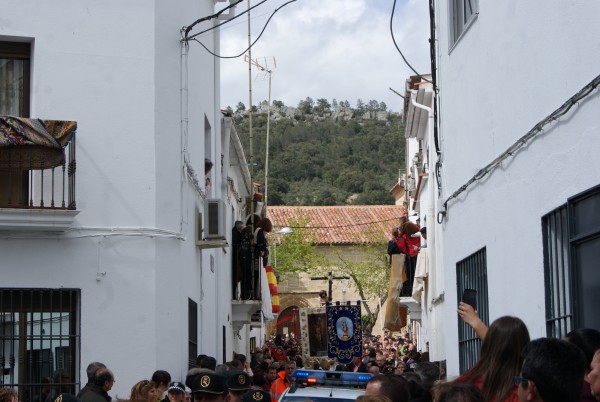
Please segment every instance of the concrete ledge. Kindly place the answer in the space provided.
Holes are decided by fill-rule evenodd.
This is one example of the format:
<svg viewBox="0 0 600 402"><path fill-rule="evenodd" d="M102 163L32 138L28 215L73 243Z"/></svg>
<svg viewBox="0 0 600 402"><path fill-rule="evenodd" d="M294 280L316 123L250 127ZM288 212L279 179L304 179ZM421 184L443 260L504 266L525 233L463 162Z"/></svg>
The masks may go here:
<svg viewBox="0 0 600 402"><path fill-rule="evenodd" d="M17 231L22 232L27 231L34 232L38 231L49 232L63 232L70 228L80 211L73 210L51 209L24 209L0 208L0 231L4 232L9 231Z"/></svg>

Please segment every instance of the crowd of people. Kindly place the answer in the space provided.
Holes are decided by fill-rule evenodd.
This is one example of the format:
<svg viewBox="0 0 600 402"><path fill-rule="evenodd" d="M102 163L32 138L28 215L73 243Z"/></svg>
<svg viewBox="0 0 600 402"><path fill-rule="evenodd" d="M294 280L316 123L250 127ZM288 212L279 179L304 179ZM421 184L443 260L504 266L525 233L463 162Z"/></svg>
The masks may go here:
<svg viewBox="0 0 600 402"><path fill-rule="evenodd" d="M364 355L355 357L351 363L343 365L326 358L303 361L299 352L299 347L293 336L286 338L279 336L269 341L247 359L245 355L236 354L232 360L220 365L213 356L198 355L195 367L190 369L184 382L172 381L169 372L162 370L155 371L149 380L141 380L132 386L129 398L117 400L125 402L215 402L277 402L282 393L293 384L292 373L298 368L373 373L359 402L518 402L557 402L600 401L600 332L593 329L580 329L570 332L564 339L546 338L531 340L526 325L517 317L505 316L497 319L487 328L470 305L460 302L458 309L460 317L475 328L482 341L479 359L472 368L452 381L445 380L444 367L429 361L426 353L418 353L409 338L390 335L365 337ZM65 392L56 395L51 402L110 402L114 399L109 395L115 381L112 371L100 362L93 362L86 368L87 382L77 395ZM18 393L10 388L0 388L0 402L18 402Z"/></svg>

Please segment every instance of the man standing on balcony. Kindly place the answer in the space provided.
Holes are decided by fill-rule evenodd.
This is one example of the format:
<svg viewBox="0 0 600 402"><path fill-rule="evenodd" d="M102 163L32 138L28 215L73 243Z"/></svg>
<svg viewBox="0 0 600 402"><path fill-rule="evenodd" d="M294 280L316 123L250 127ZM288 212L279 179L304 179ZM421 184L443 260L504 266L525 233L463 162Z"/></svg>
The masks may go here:
<svg viewBox="0 0 600 402"><path fill-rule="evenodd" d="M232 299L239 299L238 290L238 286L242 280L242 268L240 260L240 253L239 253L242 242L243 237L242 233L244 229L244 225L242 221L235 221L234 227L232 229L232 238L231 242L232 246ZM241 294L241 288L240 291Z"/></svg>

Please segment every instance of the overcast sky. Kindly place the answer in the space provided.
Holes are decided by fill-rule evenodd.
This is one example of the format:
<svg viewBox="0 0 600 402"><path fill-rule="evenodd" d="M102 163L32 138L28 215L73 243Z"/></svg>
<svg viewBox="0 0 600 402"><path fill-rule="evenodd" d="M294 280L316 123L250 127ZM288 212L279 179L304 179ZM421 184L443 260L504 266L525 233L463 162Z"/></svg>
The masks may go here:
<svg viewBox="0 0 600 402"><path fill-rule="evenodd" d="M272 66L272 81L271 100L282 100L287 106L296 106L300 100L310 97L314 100L320 98L346 100L354 107L358 98L366 103L372 99L385 102L390 110L401 111L402 99L391 91L390 87L403 94L406 77L413 75L394 46L389 29L393 0L297 0L280 9L272 18L263 35L252 48L252 58L262 63L276 58L276 67ZM429 32L428 2L424 0L397 0L393 25L396 41L407 59L419 73L428 73L430 69L428 36ZM221 60L221 107L236 106L240 100L248 107L248 68L243 57ZM248 21L245 15L221 28L221 56L240 55L248 46ZM256 39L272 12L286 2L285 0L269 0L251 11L251 24L252 40ZM253 104L268 99L268 79L263 79L257 70L253 70ZM247 9L247 0L236 6L236 14ZM217 11L229 3L217 3ZM252 0L251 5L259 4L259 0Z"/></svg>

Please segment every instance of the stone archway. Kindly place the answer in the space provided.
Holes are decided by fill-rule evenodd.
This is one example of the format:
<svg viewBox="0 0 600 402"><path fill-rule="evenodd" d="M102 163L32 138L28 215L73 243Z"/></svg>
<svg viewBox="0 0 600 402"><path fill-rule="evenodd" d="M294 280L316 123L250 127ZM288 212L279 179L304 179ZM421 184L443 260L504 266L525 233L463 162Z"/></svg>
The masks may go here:
<svg viewBox="0 0 600 402"><path fill-rule="evenodd" d="M300 308L311 307L311 303L303 296L295 294L281 294L280 299L281 313L279 313L276 320L270 322L267 326L267 334L276 335L294 333L298 335L300 330L299 323L298 309Z"/></svg>

